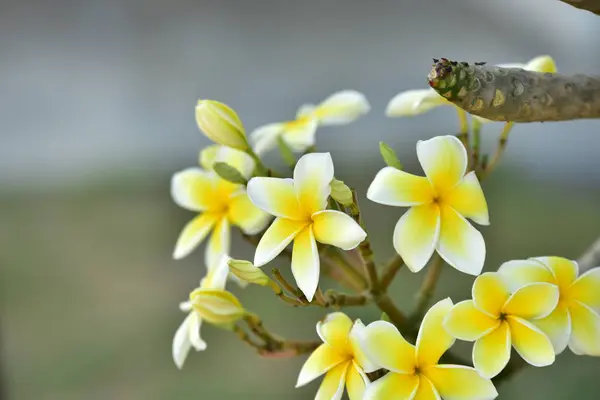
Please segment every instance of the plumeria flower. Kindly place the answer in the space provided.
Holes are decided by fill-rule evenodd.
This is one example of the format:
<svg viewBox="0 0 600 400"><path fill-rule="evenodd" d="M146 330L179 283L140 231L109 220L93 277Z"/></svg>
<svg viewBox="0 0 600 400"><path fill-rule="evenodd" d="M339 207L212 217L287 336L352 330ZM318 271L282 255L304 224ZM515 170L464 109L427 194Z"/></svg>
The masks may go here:
<svg viewBox="0 0 600 400"><path fill-rule="evenodd" d="M225 162L234 167L245 177L249 178L254 170L255 164L251 157L242 151L222 146L215 147L211 146L200 158L204 169L196 167L188 168L173 175L171 183L171 192L173 200L180 206L191 211L201 213L186 225L178 238L173 255L174 259L180 259L191 253L212 230L212 234L205 253L205 264L209 266L215 265L223 254L228 254L230 247L230 225L238 226L245 234L256 234L263 230L270 220L270 216L253 205L250 201L243 185L235 184L222 179L211 169L214 162Z"/></svg>
<svg viewBox="0 0 600 400"><path fill-rule="evenodd" d="M412 116L424 113L439 106L450 105L456 107L460 119L466 121L466 112L455 106L437 93L433 88L427 89L409 90L400 93L391 100L387 106L386 113L387 117L395 117ZM556 66L554 60L549 56L545 55L536 57L525 64L514 63L508 64L500 64L499 67L516 68L522 68L526 70L541 72L556 72ZM489 122L489 120L477 117L474 117L483 122Z"/></svg>
<svg viewBox="0 0 600 400"><path fill-rule="evenodd" d="M190 300L180 303L180 310L188 314L176 332L173 340L172 349L172 355L177 368L181 369L192 347L197 351L204 351L207 347L207 343L200 338L200 331L202 320L200 313L193 309L192 303ZM227 276L229 272L229 268L227 263L228 257L224 256L217 264L215 268L209 269L209 273L200 281L200 288L211 289L225 289Z"/></svg>
<svg viewBox="0 0 600 400"><path fill-rule="evenodd" d="M312 353L304 364L299 375L296 387L303 386L320 376L326 374L317 393L315 399L322 400L341 400L345 386L350 400L361 400L366 386L370 381L363 371L365 367L372 370L376 369L363 353L359 345L358 338L361 331L365 328L361 321L357 320L353 323L351 319L342 312L334 312L326 316L324 320L317 323L317 333L324 342Z"/></svg>
<svg viewBox="0 0 600 400"><path fill-rule="evenodd" d="M550 339L530 321L548 316L557 305L559 296L558 288L552 284L543 282L530 284L522 287L511 294L510 288L499 273L485 273L475 279L472 291L473 299L457 303L448 314L444 322L444 326L450 335L465 341L476 341L473 350L473 360L475 368L485 377L492 378L502 371L510 359L511 345L524 360L535 367L551 365L555 359L555 353Z"/></svg>
<svg viewBox="0 0 600 400"><path fill-rule="evenodd" d="M425 266L435 249L447 263L460 271L473 275L478 275L483 267L486 251L484 237L464 218L469 218L481 225L489 225L487 204L478 180L473 171L465 175L468 161L466 151L460 140L453 136L443 136L417 142L417 155L426 177L419 177L388 166L379 171L367 192L367 198L378 203L392 206L411 207L399 220L394 230L393 245L411 271L418 272Z"/></svg>
<svg viewBox="0 0 600 400"><path fill-rule="evenodd" d="M250 134L250 140L256 153L261 154L277 147L277 142L280 136L293 151L302 152L315 143L315 133L318 126L340 125L352 122L369 111L371 107L363 94L352 90L345 90L333 94L318 105L306 104L298 109L295 120L265 125L258 128Z"/></svg>
<svg viewBox="0 0 600 400"><path fill-rule="evenodd" d="M438 364L440 358L446 350L450 348L454 342L454 338L448 334L441 324L452 307L452 302L448 297L434 305L426 314L420 328L415 346L407 342L394 325L385 321L377 321L370 324L364 329L360 342L365 353L378 368L384 368L390 371L386 375L370 384L366 389L364 399L412 399L416 400L437 399L483 400L496 398L498 394L491 381L483 377L473 368L459 365ZM365 367L366 372L373 372Z"/></svg>
<svg viewBox="0 0 600 400"><path fill-rule="evenodd" d="M515 288L537 282L547 282L557 286L560 293L558 305L554 311L545 318L533 321L535 325L547 334L551 340L558 355L568 346L576 354L600 356L600 267L594 268L579 276L579 270L577 262L559 257L540 257L527 260L510 261L500 266L499 273Z"/></svg>
<svg viewBox="0 0 600 400"><path fill-rule="evenodd" d="M334 166L329 153L311 153L301 157L294 168L293 179L285 179L261 177L252 178L248 183L247 188L249 199L259 208L275 216L275 220L262 237L257 247L253 264L261 267L279 255L287 245L293 241L291 268L297 284L308 300L312 300L318 284L320 271L320 262L316 242L335 246L345 250L353 249L366 238L366 232L350 216L338 211L326 209L331 189L330 184L334 176Z"/></svg>

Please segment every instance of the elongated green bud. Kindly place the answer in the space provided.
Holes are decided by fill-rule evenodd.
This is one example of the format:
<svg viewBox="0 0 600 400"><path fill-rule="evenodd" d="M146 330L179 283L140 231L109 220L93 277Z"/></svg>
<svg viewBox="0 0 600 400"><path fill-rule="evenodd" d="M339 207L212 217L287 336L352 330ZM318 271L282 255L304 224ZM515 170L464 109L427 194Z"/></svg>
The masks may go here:
<svg viewBox="0 0 600 400"><path fill-rule="evenodd" d="M596 77L581 75L566 75L528 71L520 68L507 68L450 61L443 58L435 62L428 76L429 85L438 93L452 103L470 113L484 118L496 121L531 122L550 121L558 121L587 118L600 118L600 76Z"/></svg>

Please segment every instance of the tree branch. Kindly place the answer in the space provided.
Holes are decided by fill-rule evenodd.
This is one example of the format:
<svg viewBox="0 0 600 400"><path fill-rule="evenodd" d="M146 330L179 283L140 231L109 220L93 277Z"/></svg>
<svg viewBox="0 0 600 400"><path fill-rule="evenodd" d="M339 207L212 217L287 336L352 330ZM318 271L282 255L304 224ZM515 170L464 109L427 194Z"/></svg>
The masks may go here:
<svg viewBox="0 0 600 400"><path fill-rule="evenodd" d="M600 0L559 0L572 6L580 9L589 11L597 15L600 15Z"/></svg>

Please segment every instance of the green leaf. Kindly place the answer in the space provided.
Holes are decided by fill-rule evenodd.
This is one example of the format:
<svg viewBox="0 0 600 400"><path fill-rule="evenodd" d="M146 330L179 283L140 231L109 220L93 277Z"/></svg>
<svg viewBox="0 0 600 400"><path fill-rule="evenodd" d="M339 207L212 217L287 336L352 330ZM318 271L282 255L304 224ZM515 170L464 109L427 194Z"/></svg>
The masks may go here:
<svg viewBox="0 0 600 400"><path fill-rule="evenodd" d="M403 169L403 167L397 156L395 152L389 145L384 142L379 142L380 152L382 157L387 165L394 168L401 170Z"/></svg>
<svg viewBox="0 0 600 400"><path fill-rule="evenodd" d="M246 178L234 167L224 162L217 162L213 164L213 170L223 179L236 184L246 184L247 182Z"/></svg>
<svg viewBox="0 0 600 400"><path fill-rule="evenodd" d="M384 321L391 322L391 321L388 315L387 315L384 311L381 315L380 319Z"/></svg>
<svg viewBox="0 0 600 400"><path fill-rule="evenodd" d="M331 192L330 196L339 203L345 206L350 206L353 202L353 198L351 189L341 181L334 178L330 184Z"/></svg>
<svg viewBox="0 0 600 400"><path fill-rule="evenodd" d="M296 162L296 158L292 150L280 135L277 139L278 147L281 154L282 158L286 164L293 168L295 166Z"/></svg>

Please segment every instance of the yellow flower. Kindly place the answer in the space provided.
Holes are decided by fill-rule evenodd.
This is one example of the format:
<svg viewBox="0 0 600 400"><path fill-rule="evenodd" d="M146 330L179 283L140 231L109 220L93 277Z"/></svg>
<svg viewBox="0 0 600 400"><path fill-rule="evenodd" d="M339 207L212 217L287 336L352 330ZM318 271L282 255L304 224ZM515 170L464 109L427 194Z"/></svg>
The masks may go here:
<svg viewBox="0 0 600 400"><path fill-rule="evenodd" d="M181 369L192 347L197 351L202 351L206 349L207 343L200 338L200 330L202 322L202 315L192 308L192 302L189 300L180 304L181 311L188 313L182 324L177 330L174 337L172 345L172 356L177 367ZM200 287L206 289L224 289L228 273L227 257L223 257L213 268L209 268L209 271L205 278L200 282Z"/></svg>
<svg viewBox="0 0 600 400"><path fill-rule="evenodd" d="M473 350L473 360L475 368L485 377L492 378L502 371L510 359L511 344L522 358L531 365L539 367L552 364L555 359L555 353L551 342L547 336L529 320L547 317L554 309L558 302L559 293L556 286L545 282L530 284L522 287L511 294L509 287L499 273L484 273L475 280L472 291L473 299L457 303L448 314L443 325L451 335L461 340L476 341Z"/></svg>
<svg viewBox="0 0 600 400"><path fill-rule="evenodd" d="M324 343L317 348L309 357L304 364L299 375L296 387L303 386L320 376L326 374L316 395L315 400L341 400L345 386L350 400L362 400L365 386L370 382L363 370L365 368L374 369L359 347L358 338L361 332L365 328L361 321L357 320L353 323L348 316L340 312L336 312L327 315L325 319L317 324L317 332Z"/></svg>
<svg viewBox="0 0 600 400"><path fill-rule="evenodd" d="M452 301L448 298L434 305L426 314L420 328L415 346L407 342L395 326L385 321L377 321L370 324L364 329L360 342L363 350L377 368L384 368L389 370L388 374L370 384L365 391L364 400L387 399L411 399L418 400L441 399L479 400L496 398L498 394L491 381L479 375L475 369L466 366L438 364L440 358L446 350L452 346L454 339L443 329L442 322L452 306ZM373 371L365 367L365 372Z"/></svg>
<svg viewBox="0 0 600 400"><path fill-rule="evenodd" d="M177 173L172 177L171 186L172 199L180 206L191 211L201 212L186 225L178 238L173 255L174 259L180 259L186 256L194 250L212 230L213 232L205 253L205 262L207 266L216 265L222 254L229 254L230 242L230 225L238 226L247 234L255 234L263 230L270 220L270 216L253 205L250 201L243 186L229 182L219 177L215 172L211 170L196 167L186 169ZM241 151L222 146L213 155L212 161L226 162L234 167L248 179L251 175L255 164L251 157Z"/></svg>
<svg viewBox="0 0 600 400"><path fill-rule="evenodd" d="M307 104L300 107L296 115L296 119L291 121L270 124L259 127L250 134L250 139L257 154L261 154L277 147L277 141L280 136L293 151L300 152L315 144L315 133L318 126L339 125L350 123L369 111L370 106L365 97L361 93L351 90L345 90L333 94L318 105Z"/></svg>
<svg viewBox="0 0 600 400"><path fill-rule="evenodd" d="M387 117L395 117L412 116L424 113L436 107L447 105L454 105L441 96L434 90L430 88L428 89L409 90L400 93L391 100L387 106L386 113ZM520 68L532 71L545 72L556 72L556 66L554 60L549 56L545 55L536 57L525 64L520 64L516 63L510 64L500 64L499 67ZM466 113L461 108L455 107L461 120L466 118ZM490 122L486 119L475 117L483 122Z"/></svg>
<svg viewBox="0 0 600 400"><path fill-rule="evenodd" d="M392 206L411 207L399 220L394 230L393 243L396 251L400 254L411 271L416 272L423 268L435 250L439 253L446 262L460 271L477 276L482 270L486 252L485 243L482 236L465 218L469 218L481 225L489 225L487 204L478 180L473 171L465 175L468 160L465 148L455 136L443 136L417 142L417 155L426 177L419 177L391 167L387 167L378 172L367 193L367 198L378 203Z"/></svg>
<svg viewBox="0 0 600 400"><path fill-rule="evenodd" d="M330 184L334 176L334 166L329 153L311 153L299 158L294 170L293 179L286 179L259 177L253 178L248 182L247 189L250 200L258 207L275 216L275 220L262 237L257 247L254 259L254 266L262 266L276 257L290 242L294 241L291 264L292 272L297 284L309 301L312 299L317 287L320 273L320 262L316 242L332 245L347 250L353 249L366 238L366 233L352 218L341 212L333 210L326 210L328 198L331 190Z"/></svg>
<svg viewBox="0 0 600 400"><path fill-rule="evenodd" d="M216 143L241 150L248 150L248 143L245 134L245 130L241 121L233 109L222 103L212 100L198 100L195 110L195 116L198 127L208 137Z"/></svg>
<svg viewBox="0 0 600 400"><path fill-rule="evenodd" d="M536 282L548 282L558 286L560 293L559 301L555 310L545 318L533 322L550 337L557 354L561 353L567 346L576 354L600 356L600 267L594 268L579 276L578 264L574 261L559 257L542 257L526 260L518 260L507 262L500 267L499 273L515 288Z"/></svg>

